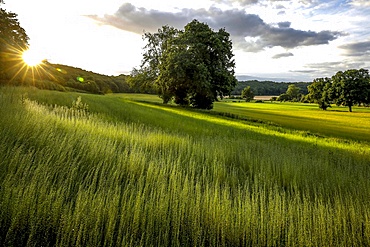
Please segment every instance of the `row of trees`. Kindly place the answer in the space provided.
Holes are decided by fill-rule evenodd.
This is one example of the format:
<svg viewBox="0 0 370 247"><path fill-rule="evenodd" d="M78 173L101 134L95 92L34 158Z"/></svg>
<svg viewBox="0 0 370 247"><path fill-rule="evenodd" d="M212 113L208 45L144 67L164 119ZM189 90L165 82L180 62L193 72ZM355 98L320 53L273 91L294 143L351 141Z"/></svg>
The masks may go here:
<svg viewBox="0 0 370 247"><path fill-rule="evenodd" d="M197 108L210 109L213 107L213 103L219 97L223 97L230 94L231 90L235 87L237 81L234 75L234 70L235 64L232 51L232 43L230 39L230 35L223 29L216 31L212 30L207 24L194 20L184 27L184 30L178 30L172 27L164 26L155 33L145 33L143 37L148 43L144 48L143 60L140 69L133 70L132 74L132 84L139 84L145 88L154 89L163 100L166 103L173 99L176 104L183 105L190 105Z"/></svg>
<svg viewBox="0 0 370 247"><path fill-rule="evenodd" d="M309 93L308 97L318 104L321 109L326 110L333 102L337 105L343 105L348 107L350 112L352 112L352 107L356 105L370 105L370 78L369 71L365 69L351 69L343 72L341 71L338 72L330 78L318 78L314 80L312 84L308 88Z"/></svg>
<svg viewBox="0 0 370 247"><path fill-rule="evenodd" d="M250 86L252 90L256 96L264 96L269 95L278 96L285 93L290 85L293 85L299 88L299 92L304 95L308 94L307 86L311 84L311 82L284 82L264 81L252 80L248 80L246 81L239 81L231 93L231 95L240 95L242 94L242 90L247 87Z"/></svg>
<svg viewBox="0 0 370 247"><path fill-rule="evenodd" d="M295 102L302 101L306 102L306 96L300 92L301 90L299 87L294 84L289 84L289 85L286 91L278 96L271 96L271 100L278 101L286 101ZM245 99L247 103L254 99L255 93L254 94L254 89L252 90L251 86L247 86L242 90L241 94L241 98Z"/></svg>

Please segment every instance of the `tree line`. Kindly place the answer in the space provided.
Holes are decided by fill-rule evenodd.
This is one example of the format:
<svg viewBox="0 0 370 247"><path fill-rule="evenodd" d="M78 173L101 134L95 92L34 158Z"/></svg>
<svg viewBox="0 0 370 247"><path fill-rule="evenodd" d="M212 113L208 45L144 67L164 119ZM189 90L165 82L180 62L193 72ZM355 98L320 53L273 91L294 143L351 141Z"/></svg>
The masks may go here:
<svg viewBox="0 0 370 247"><path fill-rule="evenodd" d="M278 97L272 97L272 100L311 103L317 103L320 109L326 110L328 108L333 104L340 106L347 106L350 112L352 112L352 107L356 105L370 106L370 77L368 69L351 69L344 71L339 71L329 79L328 77L315 79L310 83L279 83L267 81L255 81L239 82L239 83L232 93L240 95L247 101L251 101L255 95L277 95L280 93Z"/></svg>
<svg viewBox="0 0 370 247"><path fill-rule="evenodd" d="M278 96L285 93L290 85L294 85L299 88L300 92L300 93L305 95L309 93L307 87L313 82L285 82L263 81L253 80L249 80L247 81L239 81L235 87L231 92L231 95L241 95L244 88L248 87L249 86L253 91L254 95L259 96L265 95L272 96Z"/></svg>
<svg viewBox="0 0 370 247"><path fill-rule="evenodd" d="M316 78L308 88L309 93L308 98L312 101L317 103L321 109L325 110L333 104L347 106L350 112L352 112L352 107L356 105L363 105L368 106L370 103L370 78L368 69L352 69L344 71L339 71L330 78Z"/></svg>

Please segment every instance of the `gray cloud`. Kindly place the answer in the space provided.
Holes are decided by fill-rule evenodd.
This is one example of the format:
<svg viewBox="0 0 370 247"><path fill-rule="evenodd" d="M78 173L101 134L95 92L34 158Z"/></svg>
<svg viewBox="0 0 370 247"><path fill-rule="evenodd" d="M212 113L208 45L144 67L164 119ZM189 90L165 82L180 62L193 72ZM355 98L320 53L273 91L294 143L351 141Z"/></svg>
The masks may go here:
<svg viewBox="0 0 370 247"><path fill-rule="evenodd" d="M316 70L315 77L330 77L339 71L344 71L350 69L356 69L364 67L365 63L360 61L346 60L341 61L329 62L317 63L307 64L305 67L309 69Z"/></svg>
<svg viewBox="0 0 370 247"><path fill-rule="evenodd" d="M279 22L278 25L279 28L289 28L291 26L291 22Z"/></svg>
<svg viewBox="0 0 370 247"><path fill-rule="evenodd" d="M285 57L289 57L294 56L294 54L289 52L285 53L283 53L277 54L272 57L273 59L277 59Z"/></svg>
<svg viewBox="0 0 370 247"><path fill-rule="evenodd" d="M290 28L290 22L284 22L278 23L278 27L274 27L264 22L258 15L248 14L243 10L235 9L227 10L223 10L213 7L207 9L183 9L176 13L154 10L150 10L143 8L139 8L129 3L124 3L114 15L106 15L103 17L92 15L88 16L103 25L110 25L120 29L140 34L144 31L154 32L164 25L169 25L181 29L189 22L194 19L208 23L213 29L225 28L231 35L235 48L251 52L255 52L260 51L267 47L280 46L284 48L294 48L300 46L306 46L326 44L344 34L339 32L327 31L318 32L298 30ZM242 1L245 2L252 2L255 0ZM247 37L249 41L244 40Z"/></svg>
<svg viewBox="0 0 370 247"><path fill-rule="evenodd" d="M370 55L370 41L362 41L364 42L359 42L347 44L338 47L345 50L345 55L350 56L366 56Z"/></svg>
<svg viewBox="0 0 370 247"><path fill-rule="evenodd" d="M213 2L226 4L231 5L235 3L240 5L241 6L246 6L254 4L266 4L286 2L293 2L293 0L212 0ZM299 0L298 2L303 5L315 5L319 3L321 1L319 0ZM354 1L368 1L366 0L351 0ZM278 4L277 6L281 6L284 7L282 4Z"/></svg>
<svg viewBox="0 0 370 247"><path fill-rule="evenodd" d="M155 10L148 10L144 8L138 8L130 3L124 3L118 10L114 15L104 15L104 17L100 17L95 15L86 16L95 20L99 23L103 25L110 25L123 30L135 33L141 34L145 31L154 32L158 30L161 26L169 24L177 28L181 28L190 20L189 16L196 14L194 13L188 13L189 11L193 12L193 10L183 9L180 13L163 12ZM197 10L200 12L206 11L204 10Z"/></svg>
<svg viewBox="0 0 370 247"><path fill-rule="evenodd" d="M260 0L212 0L213 2L220 3L228 4L237 3L243 6L254 4L255 4L262 1Z"/></svg>
<svg viewBox="0 0 370 247"><path fill-rule="evenodd" d="M310 74L315 73L319 70L290 70L290 72L299 73L306 74Z"/></svg>
<svg viewBox="0 0 370 247"><path fill-rule="evenodd" d="M262 4L267 4L275 2L288 2L293 0L212 0L213 2L227 4L231 5L235 3L240 5L241 6L246 6L259 3ZM307 0L301 0L300 2L304 4L306 4ZM309 4L312 0L308 0ZM282 6L281 4L278 6Z"/></svg>
<svg viewBox="0 0 370 247"><path fill-rule="evenodd" d="M285 6L284 6L280 4L276 6L275 9L286 9Z"/></svg>

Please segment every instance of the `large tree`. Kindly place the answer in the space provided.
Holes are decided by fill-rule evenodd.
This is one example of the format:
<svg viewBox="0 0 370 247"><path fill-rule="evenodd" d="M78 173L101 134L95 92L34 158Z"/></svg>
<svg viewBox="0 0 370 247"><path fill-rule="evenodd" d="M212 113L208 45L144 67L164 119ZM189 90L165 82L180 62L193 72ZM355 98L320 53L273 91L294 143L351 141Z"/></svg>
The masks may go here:
<svg viewBox="0 0 370 247"><path fill-rule="evenodd" d="M341 105L348 106L350 112L352 112L352 106L356 105L365 104L369 103L370 85L370 78L368 70L364 69L356 70L357 69L352 69L344 72L340 71L335 74L331 79L332 80L332 84L330 92L331 99L335 101L337 105Z"/></svg>
<svg viewBox="0 0 370 247"><path fill-rule="evenodd" d="M184 105L191 105L197 108L211 109L217 97L223 97L229 94L237 82L234 73L235 63L233 59L232 44L229 34L223 29L214 32L207 24L194 20L185 26L184 30L177 30L171 27L165 26L158 30L158 33L145 33L144 38L148 42L145 48L142 65L140 70L144 72L150 70L148 74L152 75L151 79L164 103L166 103L173 98L177 104Z"/></svg>
<svg viewBox="0 0 370 247"><path fill-rule="evenodd" d="M4 78L7 71L21 61L21 52L27 48L29 39L24 29L21 27L17 18L17 14L11 12L7 12L4 8L0 8L0 78ZM1 5L4 2L0 2Z"/></svg>
<svg viewBox="0 0 370 247"><path fill-rule="evenodd" d="M318 78L314 79L313 83L308 86L309 95L308 93L310 99L311 99L316 103L318 103L320 109L326 110L330 105L330 101L329 92L331 85L331 79L326 77L327 78Z"/></svg>

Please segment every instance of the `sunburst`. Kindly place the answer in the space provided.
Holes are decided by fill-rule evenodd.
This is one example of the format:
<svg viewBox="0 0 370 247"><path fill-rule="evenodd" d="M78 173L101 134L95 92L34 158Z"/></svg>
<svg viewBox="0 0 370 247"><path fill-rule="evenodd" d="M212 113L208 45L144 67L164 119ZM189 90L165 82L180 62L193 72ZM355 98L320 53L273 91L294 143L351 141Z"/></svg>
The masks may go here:
<svg viewBox="0 0 370 247"><path fill-rule="evenodd" d="M41 77L42 75L46 75L55 79L53 74L50 73L46 68L49 64L45 62L46 60L41 51L33 49L33 50L29 47L26 49L20 47L8 46L9 48L4 57L7 63L12 64L7 70L12 76L10 83L17 78L21 78L21 82L25 82L27 78L32 78L32 83L35 83L37 77Z"/></svg>
<svg viewBox="0 0 370 247"><path fill-rule="evenodd" d="M22 58L25 63L30 67L34 67L40 65L45 58L44 58L40 52L36 50L28 49L29 50L25 50L22 54Z"/></svg>

